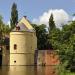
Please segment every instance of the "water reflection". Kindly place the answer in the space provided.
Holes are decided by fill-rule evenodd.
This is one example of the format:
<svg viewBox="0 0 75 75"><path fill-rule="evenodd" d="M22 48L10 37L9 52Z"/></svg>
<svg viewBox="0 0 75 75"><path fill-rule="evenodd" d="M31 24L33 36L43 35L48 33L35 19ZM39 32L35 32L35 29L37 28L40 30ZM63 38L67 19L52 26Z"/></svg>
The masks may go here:
<svg viewBox="0 0 75 75"><path fill-rule="evenodd" d="M32 66L11 66L9 71L9 75L34 75L34 67Z"/></svg>
<svg viewBox="0 0 75 75"><path fill-rule="evenodd" d="M54 67L48 66L36 66L38 67L34 66L4 66L0 67L0 75L56 75L55 71L53 70L55 70Z"/></svg>

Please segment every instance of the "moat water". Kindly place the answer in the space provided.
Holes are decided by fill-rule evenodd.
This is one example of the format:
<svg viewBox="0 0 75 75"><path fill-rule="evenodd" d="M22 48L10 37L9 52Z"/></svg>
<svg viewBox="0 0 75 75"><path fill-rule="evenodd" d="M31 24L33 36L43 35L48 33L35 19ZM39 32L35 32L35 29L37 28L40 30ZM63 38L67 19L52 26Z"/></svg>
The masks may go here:
<svg viewBox="0 0 75 75"><path fill-rule="evenodd" d="M0 67L0 75L56 75L56 74L53 67L49 66L36 66L38 67L34 66L4 66Z"/></svg>

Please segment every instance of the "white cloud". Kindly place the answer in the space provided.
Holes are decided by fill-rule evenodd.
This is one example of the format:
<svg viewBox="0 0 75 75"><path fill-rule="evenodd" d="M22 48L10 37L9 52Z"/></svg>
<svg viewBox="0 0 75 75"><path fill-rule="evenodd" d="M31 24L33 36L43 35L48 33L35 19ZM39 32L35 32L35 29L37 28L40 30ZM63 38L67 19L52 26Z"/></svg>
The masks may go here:
<svg viewBox="0 0 75 75"><path fill-rule="evenodd" d="M74 21L75 21L75 16L71 19Z"/></svg>
<svg viewBox="0 0 75 75"><path fill-rule="evenodd" d="M7 24L10 25L10 21L8 21Z"/></svg>
<svg viewBox="0 0 75 75"><path fill-rule="evenodd" d="M55 10L50 9L49 11L43 13L43 15L39 16L40 17L36 19L35 17L32 21L32 22L38 24L46 24L48 27L48 24L51 13L53 13L55 23L58 28L59 28L64 24L66 24L69 20L69 16L67 12L62 9L53 9Z"/></svg>
<svg viewBox="0 0 75 75"><path fill-rule="evenodd" d="M9 22L8 20L7 25L9 25L10 28L10 20Z"/></svg>

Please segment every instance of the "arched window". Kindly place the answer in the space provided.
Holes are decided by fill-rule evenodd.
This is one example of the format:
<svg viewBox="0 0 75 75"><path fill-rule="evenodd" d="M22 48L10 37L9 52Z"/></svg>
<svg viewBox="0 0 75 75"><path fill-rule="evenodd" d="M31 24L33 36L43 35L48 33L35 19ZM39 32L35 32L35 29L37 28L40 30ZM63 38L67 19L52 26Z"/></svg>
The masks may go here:
<svg viewBox="0 0 75 75"><path fill-rule="evenodd" d="M14 45L14 50L18 49L17 48L17 45L15 43Z"/></svg>

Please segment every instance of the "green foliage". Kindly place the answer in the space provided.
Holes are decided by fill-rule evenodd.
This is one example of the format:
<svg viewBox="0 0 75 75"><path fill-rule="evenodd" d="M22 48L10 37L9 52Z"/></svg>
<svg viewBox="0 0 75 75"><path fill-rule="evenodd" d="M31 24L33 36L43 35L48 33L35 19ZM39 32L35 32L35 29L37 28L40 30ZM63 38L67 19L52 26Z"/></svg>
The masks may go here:
<svg viewBox="0 0 75 75"><path fill-rule="evenodd" d="M0 16L0 45L4 44L3 43L3 40L6 34L7 35L8 35L10 31L10 30L9 26L4 24L2 18L2 16Z"/></svg>
<svg viewBox="0 0 75 75"><path fill-rule="evenodd" d="M11 17L10 21L11 25L11 29L13 29L17 23L18 21L18 13L17 6L14 2L11 9Z"/></svg>
<svg viewBox="0 0 75 75"><path fill-rule="evenodd" d="M5 36L7 34L8 36L10 32L10 28L9 25L4 25L4 31L3 32Z"/></svg>
<svg viewBox="0 0 75 75"><path fill-rule="evenodd" d="M61 36L61 33L59 29L57 28L52 30L51 29L49 36L49 40L48 38L49 42L50 43L51 43L54 50L57 49L58 49L60 42L59 42L61 39L60 34Z"/></svg>
<svg viewBox="0 0 75 75"><path fill-rule="evenodd" d="M72 66L75 66L75 21L74 21L68 25L64 25L62 28L62 30L60 30L56 28L51 31L49 35L49 41L52 45L54 50L55 49L58 50L60 57L61 62L64 63L66 61L69 63L65 66L71 70L74 69L75 71L75 68Z"/></svg>
<svg viewBox="0 0 75 75"><path fill-rule="evenodd" d="M68 75L66 74L70 71L65 69L67 68L65 68L67 64L67 62L64 62L64 63L56 66L56 69L57 75Z"/></svg>
<svg viewBox="0 0 75 75"><path fill-rule="evenodd" d="M48 35L46 30L46 26L44 24L40 25L32 24L36 31L37 41L37 47L40 51L41 50L49 49L50 45L49 46L48 41L47 38L48 40Z"/></svg>
<svg viewBox="0 0 75 75"><path fill-rule="evenodd" d="M51 14L49 21L49 32L56 27L53 19L53 14Z"/></svg>
<svg viewBox="0 0 75 75"><path fill-rule="evenodd" d="M4 25L2 20L2 16L0 16L0 41L3 35L4 29Z"/></svg>

